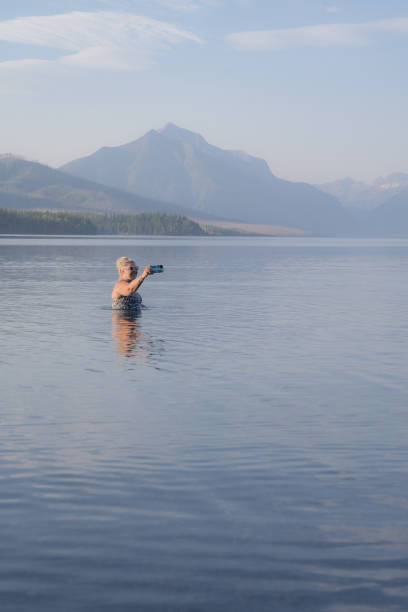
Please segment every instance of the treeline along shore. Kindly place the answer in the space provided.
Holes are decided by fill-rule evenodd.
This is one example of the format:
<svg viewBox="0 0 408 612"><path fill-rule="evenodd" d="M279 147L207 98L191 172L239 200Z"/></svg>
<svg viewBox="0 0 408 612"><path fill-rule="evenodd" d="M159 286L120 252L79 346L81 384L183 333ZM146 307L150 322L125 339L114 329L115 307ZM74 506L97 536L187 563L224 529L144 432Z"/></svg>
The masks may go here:
<svg viewBox="0 0 408 612"><path fill-rule="evenodd" d="M0 208L0 234L37 234L108 235L201 235L208 234L197 223L185 217L171 214L159 213L117 214L102 214L67 212L13 210Z"/></svg>

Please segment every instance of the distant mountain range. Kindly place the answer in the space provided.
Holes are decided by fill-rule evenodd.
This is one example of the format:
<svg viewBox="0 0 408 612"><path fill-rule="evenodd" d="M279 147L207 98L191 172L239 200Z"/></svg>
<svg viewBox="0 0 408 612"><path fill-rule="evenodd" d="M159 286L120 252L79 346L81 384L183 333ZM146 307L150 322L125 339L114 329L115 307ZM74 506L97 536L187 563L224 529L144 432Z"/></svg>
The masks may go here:
<svg viewBox="0 0 408 612"><path fill-rule="evenodd" d="M351 218L336 198L306 183L295 183L279 179L273 175L265 161L238 151L227 151L208 144L202 136L170 124L160 130L152 130L137 140L118 147L104 147L90 156L73 161L61 167L64 172L146 197L178 204L194 210L197 217L208 214L236 221L294 227L320 234L337 234L348 230Z"/></svg>
<svg viewBox="0 0 408 612"><path fill-rule="evenodd" d="M353 210L372 210L390 200L395 196L403 192L408 189L408 173L394 173L385 177L381 177L369 184L364 182L356 181L349 177L335 181L315 186L319 189L337 198L344 206Z"/></svg>
<svg viewBox="0 0 408 612"><path fill-rule="evenodd" d="M400 172L381 177L369 184L361 182L348 178L317 186L318 188L335 197L340 201L347 211L354 216L354 224L350 230L351 234L364 236L401 237L408 236L408 174Z"/></svg>
<svg viewBox="0 0 408 612"><path fill-rule="evenodd" d="M19 210L43 209L107 213L165 212L210 221L214 219L261 225L279 226L319 235L408 236L408 173L393 174L369 184L362 183L349 178L316 186L279 179L272 173L264 160L236 151L227 151L208 144L202 136L168 123L162 130L151 130L137 140L118 147L105 147L86 157L71 162L56 170L44 165L8 155L0 156L0 208Z"/></svg>
<svg viewBox="0 0 408 612"><path fill-rule="evenodd" d="M360 219L360 226L365 227L365 233L373 236L394 237L408 237L408 189L403 189L394 196L370 212L364 224L364 217Z"/></svg>

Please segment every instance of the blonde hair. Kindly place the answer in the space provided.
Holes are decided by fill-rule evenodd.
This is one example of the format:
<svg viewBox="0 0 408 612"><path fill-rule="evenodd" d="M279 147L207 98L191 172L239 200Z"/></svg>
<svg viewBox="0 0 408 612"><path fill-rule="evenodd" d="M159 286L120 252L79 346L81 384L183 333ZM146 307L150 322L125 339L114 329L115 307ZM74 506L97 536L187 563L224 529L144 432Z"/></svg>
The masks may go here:
<svg viewBox="0 0 408 612"><path fill-rule="evenodd" d="M120 257L116 262L116 266L119 273L119 275L121 271L127 264L134 263L134 260L127 257Z"/></svg>

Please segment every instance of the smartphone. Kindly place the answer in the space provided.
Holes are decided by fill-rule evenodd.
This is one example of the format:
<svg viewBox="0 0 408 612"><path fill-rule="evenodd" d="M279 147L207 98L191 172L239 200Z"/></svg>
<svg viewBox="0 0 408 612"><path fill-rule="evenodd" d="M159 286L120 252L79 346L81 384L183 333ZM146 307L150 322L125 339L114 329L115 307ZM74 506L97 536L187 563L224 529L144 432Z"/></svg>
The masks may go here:
<svg viewBox="0 0 408 612"><path fill-rule="evenodd" d="M152 274L156 273L160 273L164 272L164 266L160 264L161 265L150 265L150 273Z"/></svg>

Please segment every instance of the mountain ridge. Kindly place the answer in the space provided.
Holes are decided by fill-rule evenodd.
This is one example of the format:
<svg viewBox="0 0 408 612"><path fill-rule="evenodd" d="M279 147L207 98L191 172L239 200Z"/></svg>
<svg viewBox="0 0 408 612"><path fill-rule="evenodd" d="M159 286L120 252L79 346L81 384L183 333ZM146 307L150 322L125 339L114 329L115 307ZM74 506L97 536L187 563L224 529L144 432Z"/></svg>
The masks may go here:
<svg viewBox="0 0 408 612"><path fill-rule="evenodd" d="M117 147L105 147L86 157L64 164L60 169L76 176L93 180L140 195L168 202L175 202L192 209L198 214L210 214L240 222L263 223L293 227L320 234L334 234L347 228L350 218L337 199L306 183L295 183L277 178L271 171L266 161L239 151L224 150L210 144L200 135L172 124L168 124L159 130L151 130L138 139Z"/></svg>
<svg viewBox="0 0 408 612"><path fill-rule="evenodd" d="M366 183L362 181L358 181L350 177L347 177L326 183L314 185L319 189L335 197L347 208L359 210L373 210L387 201L408 187L408 173L399 172L395 172L385 176L379 177L370 183Z"/></svg>
<svg viewBox="0 0 408 612"><path fill-rule="evenodd" d="M193 215L194 211L172 204L146 198L65 173L61 171L39 163L25 160L16 156L0 156L0 207L16 210L54 209L87 212L120 212L124 213L159 212L189 216Z"/></svg>
<svg viewBox="0 0 408 612"><path fill-rule="evenodd" d="M113 178L117 186L105 184L13 155L0 155L0 207L15 210L46 210L134 214L142 212L160 212L185 216L206 222L216 221L284 228L317 235L382 236L408 236L408 173L396 172L377 179L369 184L348 177L325 185L341 197L343 205L331 194L323 194L319 186L286 181L275 176L264 160L240 151L226 151L210 144L200 135L168 123L162 130L151 130L139 139L118 147L103 147L92 155L70 163L85 162L87 175L90 167L98 174L98 178L106 181L107 166L114 166ZM370 189L374 190L378 200L360 208L355 204L356 198L368 198ZM145 193L140 194L123 188L124 181L128 181ZM167 199L160 198L165 193Z"/></svg>

